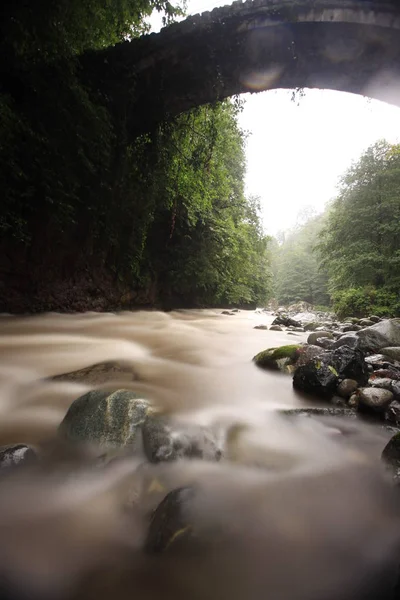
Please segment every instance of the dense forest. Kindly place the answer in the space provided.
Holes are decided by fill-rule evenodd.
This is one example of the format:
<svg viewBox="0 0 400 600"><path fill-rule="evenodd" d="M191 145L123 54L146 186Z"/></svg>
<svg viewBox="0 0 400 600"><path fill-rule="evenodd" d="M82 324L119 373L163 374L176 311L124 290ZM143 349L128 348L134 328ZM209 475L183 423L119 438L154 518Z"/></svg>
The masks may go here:
<svg viewBox="0 0 400 600"><path fill-rule="evenodd" d="M332 201L323 214L312 217L275 241L272 247L272 263L274 274L274 294L280 303L286 304L299 300L318 305L330 304L339 316L362 316L373 313L379 316L400 316L400 145L392 145L384 141L379 141L365 151L358 161L349 168L340 181L338 196Z"/></svg>
<svg viewBox="0 0 400 600"><path fill-rule="evenodd" d="M267 241L260 224L258 200L244 197L245 138L236 121L242 102L234 99L186 113L133 140L127 137L126 120L130 98L108 97L101 93L90 76L90 56L100 49L146 32L146 19L155 9L163 14L166 24L184 12L184 5L159 0L43 0L33 3L22 0L4 0L0 28L0 185L2 191L0 225L0 311L74 310L142 306L160 307L222 305L254 306L266 302L270 285Z"/></svg>

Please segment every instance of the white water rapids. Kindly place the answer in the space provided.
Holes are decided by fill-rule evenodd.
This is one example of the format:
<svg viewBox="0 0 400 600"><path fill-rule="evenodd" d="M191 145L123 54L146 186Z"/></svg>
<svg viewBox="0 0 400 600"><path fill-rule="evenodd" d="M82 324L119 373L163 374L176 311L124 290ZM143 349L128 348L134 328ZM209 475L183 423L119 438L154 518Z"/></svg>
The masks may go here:
<svg viewBox="0 0 400 600"><path fill-rule="evenodd" d="M306 340L306 334L254 330L254 325L272 322L272 317L245 310L228 317L217 311L94 313L71 315L50 314L23 318L2 315L0 323L0 444L31 443L42 456L42 465L0 478L0 584L25 598L84 598L200 600L334 600L366 598L365 589L372 590L389 558L395 562L399 541L399 505L378 458L389 436L383 429L355 421L343 422L281 417L275 409L311 405L293 392L291 377L258 369L250 360L259 351L269 347ZM144 467L134 458L114 462L104 468L93 468L87 458L57 445L57 428L72 401L93 387L128 388L142 395L168 414L225 431L238 426L241 433L235 443L235 451L219 463L185 461ZM168 489L187 484L199 490L187 514L191 523L202 530L225 531L228 538L199 555L149 557L141 552L148 521L144 514L143 489L150 476L162 480ZM85 377L56 378L61 375L111 361L118 363L117 368L87 370ZM127 502L133 487L136 491L135 502ZM386 598L379 582L380 598Z"/></svg>

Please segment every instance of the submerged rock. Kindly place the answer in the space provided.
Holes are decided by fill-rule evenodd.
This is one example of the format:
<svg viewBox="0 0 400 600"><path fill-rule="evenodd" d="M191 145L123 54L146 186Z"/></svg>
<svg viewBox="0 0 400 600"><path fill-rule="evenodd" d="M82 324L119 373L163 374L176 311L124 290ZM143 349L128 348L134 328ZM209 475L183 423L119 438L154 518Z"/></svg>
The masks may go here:
<svg viewBox="0 0 400 600"><path fill-rule="evenodd" d="M398 475L400 471L400 432L393 436L384 449L381 457L384 462Z"/></svg>
<svg viewBox="0 0 400 600"><path fill-rule="evenodd" d="M145 421L151 404L130 390L119 389L112 392L97 390L91 391L73 402L60 426L59 431L61 435L70 441L76 442L93 443L107 449L130 447L134 452L141 447L141 427Z"/></svg>
<svg viewBox="0 0 400 600"><path fill-rule="evenodd" d="M152 516L144 548L147 553L158 554L168 550L177 551L192 537L192 529L188 517L185 513L185 509L192 499L194 495L194 490L189 487L183 487L170 491L155 510Z"/></svg>
<svg viewBox="0 0 400 600"><path fill-rule="evenodd" d="M393 395L391 391L385 389L379 388L360 388L358 391L359 405L359 409L365 409L370 411L379 413L383 413L392 401L393 399Z"/></svg>
<svg viewBox="0 0 400 600"><path fill-rule="evenodd" d="M253 360L258 367L266 369L279 370L283 372L292 372L294 367L293 367L297 359L299 350L302 346L299 344L292 344L268 349L259 353L253 357Z"/></svg>
<svg viewBox="0 0 400 600"><path fill-rule="evenodd" d="M269 329L272 331L283 331L282 327L278 325L271 325Z"/></svg>
<svg viewBox="0 0 400 600"><path fill-rule="evenodd" d="M257 325L253 328L255 329L260 330L268 330L268 326L266 325L262 325L262 324L261 325Z"/></svg>
<svg viewBox="0 0 400 600"><path fill-rule="evenodd" d="M170 461L185 458L193 458L217 461L221 458L222 450L215 435L209 429L198 426L186 425L183 427L179 427L169 419L162 415L149 412L145 421L142 426L142 431L144 451L146 456L150 462Z"/></svg>
<svg viewBox="0 0 400 600"><path fill-rule="evenodd" d="M203 458L207 460L219 460L222 452L216 436L212 431L198 426L182 426L163 416L152 407L148 401L139 397L132 391L121 389L113 392L105 391L92 391L76 400L71 406L59 428L60 435L72 442L89 443L99 446L105 454L123 450L141 456L151 462L168 461L185 457L190 458Z"/></svg>
<svg viewBox="0 0 400 600"><path fill-rule="evenodd" d="M31 448L23 444L18 444L4 448L0 448L0 469L6 469L35 463L37 460L37 456L35 451Z"/></svg>

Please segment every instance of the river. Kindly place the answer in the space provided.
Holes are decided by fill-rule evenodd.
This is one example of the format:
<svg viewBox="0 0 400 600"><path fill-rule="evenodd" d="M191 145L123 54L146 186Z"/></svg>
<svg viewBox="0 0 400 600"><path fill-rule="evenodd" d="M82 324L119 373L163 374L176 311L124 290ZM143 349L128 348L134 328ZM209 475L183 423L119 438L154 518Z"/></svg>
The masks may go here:
<svg viewBox="0 0 400 600"><path fill-rule="evenodd" d="M100 569L99 578L124 564L123 556L129 555L127 572L110 578L116 586L101 597L136 598L150 600L160 599L258 600L266 597L281 600L334 600L364 598L365 584L376 585L375 574L384 599L380 572L399 545L400 518L378 461L389 435L380 428L352 420L340 422L278 416L276 409L315 405L316 400L302 398L293 391L291 376L260 370L250 361L256 352L278 345L305 341L307 335L254 329L255 325L272 323L273 316L252 311L241 311L229 317L220 310L184 310L167 313L157 312L90 313L70 315L49 314L22 318L2 315L0 325L0 445L21 442L40 448L53 467L0 481L0 571L5 569L12 582L23 581L41 597L56 597L78 581L80 573ZM188 461L149 466L147 472L173 486L194 484L199 493L190 513L191 522L201 529L227 531L227 540L205 554L149 563L137 554L146 525L139 503L129 509L131 521L127 522L123 481L142 488L143 472L134 460L105 469L67 471L54 453L46 456L43 443L55 438L59 424L73 400L95 386L109 388L124 387L135 391L175 418L225 430L239 426L239 437L222 462ZM75 598L98 598L99 580L96 585Z"/></svg>

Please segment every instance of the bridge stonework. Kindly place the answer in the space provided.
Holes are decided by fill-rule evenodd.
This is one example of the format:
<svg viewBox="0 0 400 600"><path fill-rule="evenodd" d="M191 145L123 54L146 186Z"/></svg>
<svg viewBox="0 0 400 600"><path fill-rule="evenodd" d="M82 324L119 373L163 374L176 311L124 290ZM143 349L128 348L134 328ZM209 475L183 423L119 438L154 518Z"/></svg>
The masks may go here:
<svg viewBox="0 0 400 600"><path fill-rule="evenodd" d="M276 88L324 88L362 94L400 105L400 2L387 0L247 0L191 17L167 27L157 34L152 34L115 46L90 57L90 64L97 62L97 85L102 92L113 98L126 113L129 133L132 137L152 129L158 122L200 105L241 93Z"/></svg>

